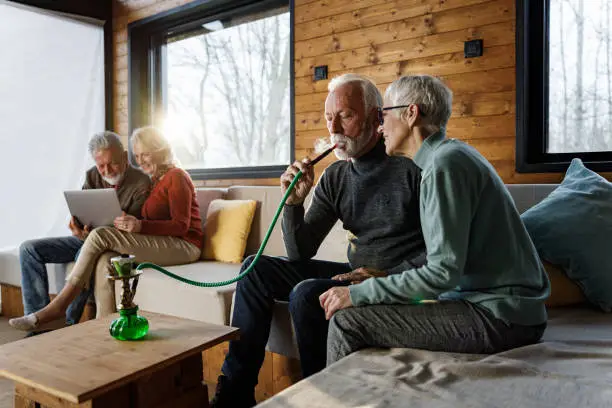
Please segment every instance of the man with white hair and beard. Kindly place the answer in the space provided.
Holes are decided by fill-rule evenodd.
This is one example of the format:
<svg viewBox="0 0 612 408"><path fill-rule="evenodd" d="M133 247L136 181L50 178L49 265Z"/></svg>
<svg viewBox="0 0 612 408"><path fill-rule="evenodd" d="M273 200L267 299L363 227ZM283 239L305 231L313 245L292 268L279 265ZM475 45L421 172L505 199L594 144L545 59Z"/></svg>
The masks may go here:
<svg viewBox="0 0 612 408"><path fill-rule="evenodd" d="M425 247L419 220L418 194L421 172L410 158L386 156L385 146L377 130L379 123L379 109L382 105L382 96L372 82L358 75L346 74L330 81L329 92L325 105L325 116L332 143L337 143L336 155L339 159L325 170L315 188L312 201L307 211L303 204L314 182L314 172L307 159L290 166L281 177L281 189L283 194L299 170L303 175L288 198L283 212L282 229L288 258L262 256L250 274L238 282L231 325L240 328L240 340L231 341L212 404L214 408L241 408L255 406L254 391L269 335L274 300L288 301L297 339L303 375L307 377L325 367L328 323L318 297L331 287L395 273L411 265L422 265ZM340 263L312 260L323 240L339 219L349 234L348 263ZM252 263L254 257L248 257L242 265L242 272Z"/></svg>
<svg viewBox="0 0 612 408"><path fill-rule="evenodd" d="M115 188L121 208L127 213L140 218L142 206L148 195L151 183L149 177L129 164L127 154L118 135L108 130L94 135L89 142L88 149L95 163L86 173L83 189ZM22 279L22 292L25 315L32 314L50 303L48 278L45 263L66 263L74 261L90 230L89 226L83 226L74 216L68 224L73 236L47 238L31 240L22 243L19 250ZM71 305L67 312L67 321L71 324L78 322L90 291L84 291Z"/></svg>

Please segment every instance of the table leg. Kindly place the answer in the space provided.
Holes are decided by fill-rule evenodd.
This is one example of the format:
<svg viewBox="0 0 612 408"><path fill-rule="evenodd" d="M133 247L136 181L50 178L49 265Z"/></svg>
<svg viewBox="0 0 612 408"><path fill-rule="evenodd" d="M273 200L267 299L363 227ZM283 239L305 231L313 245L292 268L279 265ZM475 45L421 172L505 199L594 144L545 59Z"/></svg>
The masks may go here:
<svg viewBox="0 0 612 408"><path fill-rule="evenodd" d="M19 394L15 391L14 398L14 408L37 408L35 402Z"/></svg>

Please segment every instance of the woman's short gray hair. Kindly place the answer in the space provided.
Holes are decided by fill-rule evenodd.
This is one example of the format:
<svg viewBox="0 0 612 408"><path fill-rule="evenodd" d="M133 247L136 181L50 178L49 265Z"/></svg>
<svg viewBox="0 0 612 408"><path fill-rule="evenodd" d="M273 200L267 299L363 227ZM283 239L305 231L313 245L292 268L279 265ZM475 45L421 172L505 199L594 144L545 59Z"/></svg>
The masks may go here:
<svg viewBox="0 0 612 408"><path fill-rule="evenodd" d="M402 77L390 84L386 91L385 96L388 101L394 106L416 104L419 108L422 114L421 119L426 126L428 125L438 129L445 128L452 112L452 101L453 95L451 90L438 78L428 75L411 75ZM398 109L398 115L404 110Z"/></svg>
<svg viewBox="0 0 612 408"><path fill-rule="evenodd" d="M114 150L118 153L124 153L124 147L122 143L119 135L113 132L109 131L103 131L105 132L96 133L90 140L88 144L88 148L89 154L93 157L96 152L102 150Z"/></svg>
<svg viewBox="0 0 612 408"><path fill-rule="evenodd" d="M368 115L372 109L382 107L383 103L382 95L374 83L369 79L367 77L352 73L348 73L334 78L328 83L328 90L330 93L340 86L343 85L356 82L361 86L364 99L364 106L366 115Z"/></svg>
<svg viewBox="0 0 612 408"><path fill-rule="evenodd" d="M145 153L154 153L159 162L155 164L162 165L178 165L178 162L175 160L172 148L169 142L161 130L152 126L148 126L135 129L130 139L132 150L137 143Z"/></svg>

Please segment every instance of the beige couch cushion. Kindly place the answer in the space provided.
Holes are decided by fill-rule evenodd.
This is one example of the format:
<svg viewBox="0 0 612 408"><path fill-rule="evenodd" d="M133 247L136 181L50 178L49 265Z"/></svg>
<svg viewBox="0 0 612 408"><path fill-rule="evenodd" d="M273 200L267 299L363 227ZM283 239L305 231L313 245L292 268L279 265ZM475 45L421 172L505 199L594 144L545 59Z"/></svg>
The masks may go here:
<svg viewBox="0 0 612 408"><path fill-rule="evenodd" d="M167 314L216 324L229 325L232 296L235 290L236 284L221 287L211 288L192 286L169 277L155 270L145 270L141 276L134 302L143 310ZM191 264L167 267L171 272L189 279L199 281L222 281L231 279L238 275L240 268L240 264L230 264L211 261L201 261ZM116 298L120 298L120 284L115 284Z"/></svg>
<svg viewBox="0 0 612 408"><path fill-rule="evenodd" d="M233 186L228 189L226 199L231 200L239 199L242 200L253 200L257 201L257 207L251 228L251 232L247 242L246 255L256 254L282 198L281 192L279 186ZM283 243L281 231L281 226L282 212L264 251L264 255L281 256L286 256L286 252Z"/></svg>
<svg viewBox="0 0 612 408"><path fill-rule="evenodd" d="M201 217L203 225L206 221L208 209L210 202L216 199L223 199L226 194L226 189L210 188L197 188L196 191L196 198L198 202Z"/></svg>
<svg viewBox="0 0 612 408"><path fill-rule="evenodd" d="M17 287L21 287L21 272L19 258L19 248L15 247L0 248L0 285L4 284ZM49 294L57 294L62 289L65 283L65 277L72 269L74 262L66 264L46 264L49 286Z"/></svg>
<svg viewBox="0 0 612 408"><path fill-rule="evenodd" d="M258 204L247 245L246 255L256 254L282 198L280 186L235 186L228 189L226 199L251 199L256 200ZM342 223L338 221L323 242L315 258L325 260L339 262L347 262L347 233L343 228ZM264 254L275 256L286 256L281 229L282 211L264 252ZM306 208L310 205L312 194L310 194L305 203Z"/></svg>

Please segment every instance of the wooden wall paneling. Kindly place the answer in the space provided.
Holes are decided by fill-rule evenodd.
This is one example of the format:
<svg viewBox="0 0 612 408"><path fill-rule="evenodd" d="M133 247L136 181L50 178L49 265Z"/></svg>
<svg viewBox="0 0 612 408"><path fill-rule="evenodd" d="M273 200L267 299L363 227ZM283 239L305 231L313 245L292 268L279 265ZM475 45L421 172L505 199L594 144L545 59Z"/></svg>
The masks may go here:
<svg viewBox="0 0 612 408"><path fill-rule="evenodd" d="M1 309L1 315L7 318L19 317L24 315L24 310L22 298L22 292L20 287L5 284L1 284L0 287ZM96 311L95 304L87 302L80 321L83 322L95 318ZM50 295L50 299L53 300L56 295Z"/></svg>
<svg viewBox="0 0 612 408"><path fill-rule="evenodd" d="M300 361L267 351L258 378L258 383L255 390L255 397L258 402L264 401L290 385L298 381L301 377ZM208 385L214 389L219 375L221 375L221 368L228 350L229 343L225 342L203 352L203 367L204 380Z"/></svg>
<svg viewBox="0 0 612 408"><path fill-rule="evenodd" d="M504 92L472 94L464 94L454 95L453 106L452 120L461 117L495 116L509 114L514 115L516 111L515 107L516 105L514 92L509 91Z"/></svg>
<svg viewBox="0 0 612 408"><path fill-rule="evenodd" d="M465 73L504 68L513 68L515 56L513 44L488 48L486 57L465 59L462 52L399 61L394 63L380 64L334 73L338 75L351 72L368 76L377 84L384 84L392 82L400 76L404 75L426 73L437 76L454 75ZM314 81L312 77L295 78L295 95L301 95L315 93L324 93L327 89L327 81Z"/></svg>
<svg viewBox="0 0 612 408"><path fill-rule="evenodd" d="M378 43L384 43L413 38L440 33L460 30L466 28L514 20L514 0L495 0L489 2L447 11L415 17L351 31L315 38L309 40L296 42L294 50L296 58L302 58L368 46L374 41Z"/></svg>
<svg viewBox="0 0 612 408"><path fill-rule="evenodd" d="M18 317L23 316L24 312L24 308L23 307L21 289L17 287L10 285L4 284L0 284L0 296L2 304L1 311L2 316L9 318Z"/></svg>
<svg viewBox="0 0 612 408"><path fill-rule="evenodd" d="M444 81L452 89L455 99L458 95L469 94L491 94L507 92L511 92L515 95L515 84L514 67L505 68L441 76ZM319 111L323 114L325 98L327 97L327 91L323 92L300 95L296 95L295 99L296 109L296 114L304 112L314 112ZM389 83L376 83L383 94ZM296 126L300 123L296 120Z"/></svg>
<svg viewBox="0 0 612 408"><path fill-rule="evenodd" d="M384 4L386 0L334 0L330 1L326 0L320 0L303 4L298 0L295 5L295 25L330 16L340 15L343 13L352 11L380 4Z"/></svg>
<svg viewBox="0 0 612 408"><path fill-rule="evenodd" d="M295 25L295 41L301 41L332 34L336 34L347 31L355 30L410 18L468 6L486 2L491 0L448 0L444 1L436 0L401 0L397 1L377 2L373 6L361 9L349 11L344 13L325 17ZM325 10L321 7L318 11Z"/></svg>
<svg viewBox="0 0 612 408"><path fill-rule="evenodd" d="M470 94L466 94L454 95L453 106L453 111L451 119L453 122L459 118L470 117L510 115L515 115L515 97L514 93L510 91L505 92ZM300 113L296 113L295 119L296 123L296 131L300 132L300 136L296 139L296 147L305 147L303 143L306 141L311 144L319 137L327 137L326 126L323 102L320 102L321 110ZM313 131L312 133L306 131Z"/></svg>
<svg viewBox="0 0 612 408"><path fill-rule="evenodd" d="M486 150L488 160L494 161L499 160L512 160L515 155L515 137L492 137L488 139L468 139L464 141L481 152Z"/></svg>
<svg viewBox="0 0 612 408"><path fill-rule="evenodd" d="M127 56L127 51L128 49L127 42L128 41L124 42L117 43L114 49L115 51L114 53L115 57Z"/></svg>
<svg viewBox="0 0 612 408"><path fill-rule="evenodd" d="M313 154L315 139L327 136L323 116L323 106L327 91L327 81L312 82L313 66L327 65L330 78L345 72L359 72L372 76L382 90L400 75L419 72L440 75L454 92L453 115L449 124L449 135L476 143L483 154L498 166L498 170L507 182L538 182L542 180L560 180L562 174L515 174L513 167L514 148L511 141L515 136L512 123L515 118L515 0L296 0L294 20L295 50L295 88L296 158ZM115 0L114 15L115 87L115 127L127 140L127 84L123 70L127 69L126 27L128 23L189 2L188 0ZM197 186L225 186L239 184L277 185L278 179L198 180ZM465 60L463 56L463 42L475 38L484 39L484 57ZM508 147L509 151L502 158L501 149ZM333 155L322 164L333 162Z"/></svg>
<svg viewBox="0 0 612 408"><path fill-rule="evenodd" d="M483 93L493 93L511 91L515 91L515 77L514 68L503 68L462 74L441 76L445 83L450 87L454 94Z"/></svg>
<svg viewBox="0 0 612 408"><path fill-rule="evenodd" d="M288 387L302 379L300 362L298 360L290 358L274 353L270 353L272 357L273 372L274 378L273 382L274 394L278 393Z"/></svg>
<svg viewBox="0 0 612 408"><path fill-rule="evenodd" d="M258 383L255 390L255 395L257 402L261 402L269 398L275 394L275 377L273 359L274 361L274 354L266 350L264 361L260 370L258 378Z"/></svg>
<svg viewBox="0 0 612 408"><path fill-rule="evenodd" d="M403 40L384 43L372 41L369 45L349 50L302 58L296 57L295 64L295 77L312 76L313 68L319 65L327 65L329 74L334 75L337 71L350 70L372 64L381 64L431 56L462 52L464 47L464 41L475 39L486 39L486 47L515 44L515 25L514 20L500 23L468 28L444 33L418 37Z"/></svg>
<svg viewBox="0 0 612 408"><path fill-rule="evenodd" d="M515 119L514 115L505 114L507 115L474 117L454 118L450 120L447 129L448 136L464 140L495 138L515 137Z"/></svg>

